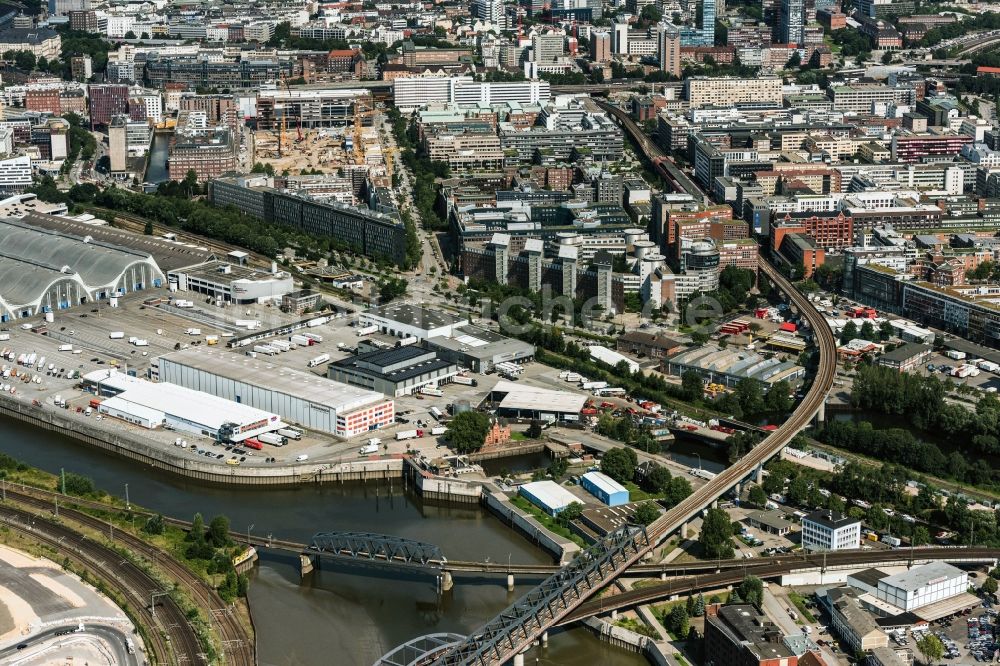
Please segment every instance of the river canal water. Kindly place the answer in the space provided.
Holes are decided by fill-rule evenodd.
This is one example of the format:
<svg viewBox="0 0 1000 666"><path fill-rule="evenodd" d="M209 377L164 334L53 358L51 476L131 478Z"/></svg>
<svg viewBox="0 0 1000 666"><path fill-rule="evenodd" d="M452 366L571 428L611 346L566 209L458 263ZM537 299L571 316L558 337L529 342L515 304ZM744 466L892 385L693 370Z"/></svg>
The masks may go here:
<svg viewBox="0 0 1000 666"><path fill-rule="evenodd" d="M200 511L207 519L216 514L227 514L234 530L307 542L314 533L322 531L372 531L438 544L451 559L549 563L551 556L478 507L437 506L424 503L400 484L332 485L282 490L246 490L211 487L146 469L138 464L115 458L54 433L35 429L12 420L0 419L0 451L38 468L57 473L62 468L91 477L100 488L121 497L127 484L131 502L186 520ZM366 665L401 642L423 634L444 631L467 633L492 617L538 580L520 579L514 593L507 592L502 578L457 579L453 591L440 600L431 576L402 576L371 570L328 565L300 585L297 557L264 554L252 577L250 600L258 633L260 663L265 666L299 666ZM526 664L633 666L647 663L642 657L606 645L582 628L554 633L547 648L530 652Z"/></svg>

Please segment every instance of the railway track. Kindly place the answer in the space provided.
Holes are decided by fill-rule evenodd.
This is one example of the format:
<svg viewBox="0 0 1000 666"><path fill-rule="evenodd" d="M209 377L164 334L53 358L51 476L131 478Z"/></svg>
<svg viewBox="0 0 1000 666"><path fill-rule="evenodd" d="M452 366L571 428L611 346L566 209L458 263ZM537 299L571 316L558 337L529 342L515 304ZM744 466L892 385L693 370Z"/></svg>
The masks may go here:
<svg viewBox="0 0 1000 666"><path fill-rule="evenodd" d="M201 578L158 548L123 530L119 530L113 537L133 551L138 553L164 570L192 596L196 604L208 614L208 618L217 632L223 647L227 664L252 666L256 663L255 643L238 619L232 606L227 605L213 588ZM109 524L89 514L61 505L59 509L61 515L92 529L112 536ZM24 492L8 489L6 495L8 500L50 512L54 507L54 501ZM98 503L84 500L90 508L118 512L115 507L102 506ZM64 497L64 501L76 501Z"/></svg>
<svg viewBox="0 0 1000 666"><path fill-rule="evenodd" d="M175 600L168 596L158 597L155 613L150 604L152 594L163 591L162 585L139 567L111 548L91 540L66 526L24 510L5 505L0 507L0 518L8 527L65 555L117 591L128 603L133 612L139 616L139 623L151 629L146 637L151 658L161 663L192 664L207 663L198 636Z"/></svg>

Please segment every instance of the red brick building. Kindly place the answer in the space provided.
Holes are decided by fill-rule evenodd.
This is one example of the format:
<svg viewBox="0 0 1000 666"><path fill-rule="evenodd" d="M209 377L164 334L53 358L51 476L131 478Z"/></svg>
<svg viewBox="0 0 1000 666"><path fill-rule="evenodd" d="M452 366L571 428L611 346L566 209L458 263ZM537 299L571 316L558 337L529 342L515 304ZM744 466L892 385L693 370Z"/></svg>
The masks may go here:
<svg viewBox="0 0 1000 666"><path fill-rule="evenodd" d="M58 116L62 113L62 109L59 89L36 90L28 90L25 96L25 110L51 113Z"/></svg>

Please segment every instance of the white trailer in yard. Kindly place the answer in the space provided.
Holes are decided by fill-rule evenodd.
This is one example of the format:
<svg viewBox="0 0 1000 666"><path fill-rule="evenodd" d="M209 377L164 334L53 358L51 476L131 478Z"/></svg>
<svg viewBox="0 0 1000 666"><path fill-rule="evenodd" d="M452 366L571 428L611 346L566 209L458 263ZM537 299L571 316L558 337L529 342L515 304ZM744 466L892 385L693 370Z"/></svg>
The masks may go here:
<svg viewBox="0 0 1000 666"><path fill-rule="evenodd" d="M324 363L329 362L330 358L329 354L322 354L316 357L315 357L308 362L308 367L316 367Z"/></svg>
<svg viewBox="0 0 1000 666"><path fill-rule="evenodd" d="M407 430L403 431L397 432L395 437L397 441L412 439L418 437L418 430Z"/></svg>
<svg viewBox="0 0 1000 666"><path fill-rule="evenodd" d="M379 327L375 325L368 325L370 326L358 327L355 332L357 336L360 337L366 336L375 333L379 330Z"/></svg>

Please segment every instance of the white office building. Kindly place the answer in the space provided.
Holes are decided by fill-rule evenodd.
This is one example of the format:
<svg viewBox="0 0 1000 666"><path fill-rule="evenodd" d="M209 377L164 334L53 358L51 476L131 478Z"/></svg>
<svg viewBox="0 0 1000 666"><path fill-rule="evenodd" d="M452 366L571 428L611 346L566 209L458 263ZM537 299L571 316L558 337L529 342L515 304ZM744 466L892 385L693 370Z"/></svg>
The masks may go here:
<svg viewBox="0 0 1000 666"><path fill-rule="evenodd" d="M968 573L946 562L933 562L926 565L912 568L908 571L883 578L878 583L876 594L877 598L904 611L910 611L960 595L966 592L969 586Z"/></svg>
<svg viewBox="0 0 1000 666"><path fill-rule="evenodd" d="M393 83L394 104L403 112L410 112L428 104L436 103L472 105L483 104L488 105L514 102L526 105L544 104L551 96L550 83L542 80L533 80L513 82L477 82L469 77L416 77L395 79Z"/></svg>
<svg viewBox="0 0 1000 666"><path fill-rule="evenodd" d="M27 155L0 161L0 194L19 194L32 185L32 178L31 159Z"/></svg>
<svg viewBox="0 0 1000 666"><path fill-rule="evenodd" d="M855 549L859 548L861 533L861 521L847 516L843 514L826 510L816 510L802 519L802 549L821 551L831 551Z"/></svg>

